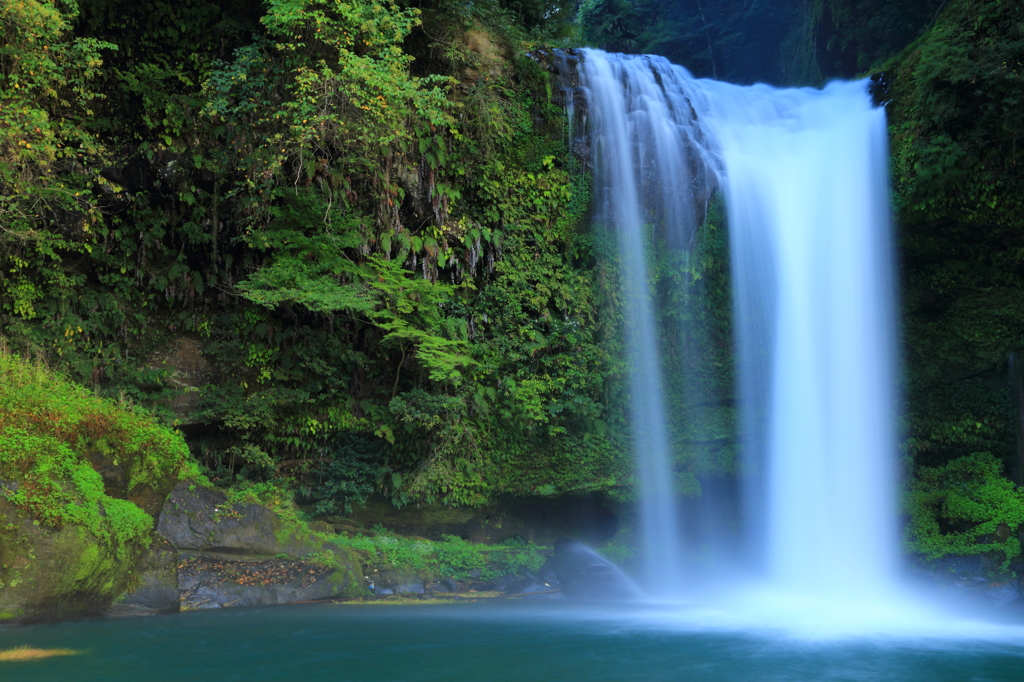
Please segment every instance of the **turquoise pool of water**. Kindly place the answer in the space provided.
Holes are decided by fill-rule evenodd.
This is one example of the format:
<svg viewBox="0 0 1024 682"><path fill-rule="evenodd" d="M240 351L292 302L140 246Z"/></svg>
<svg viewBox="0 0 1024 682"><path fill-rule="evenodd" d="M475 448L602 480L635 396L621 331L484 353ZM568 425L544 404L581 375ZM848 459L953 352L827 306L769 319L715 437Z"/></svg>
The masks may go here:
<svg viewBox="0 0 1024 682"><path fill-rule="evenodd" d="M33 661L0 663L0 680L7 682L75 681L132 682L319 682L512 681L620 680L726 682L768 681L1021 682L1024 678L1024 627L995 626L975 637L959 636L954 628L939 636L857 635L814 637L766 627L737 627L719 622L708 626L701 612L682 614L642 607L599 607L536 603L425 605L358 605L332 604L223 609L146 618L89 619L0 630L0 650L25 645L83 650L81 655Z"/></svg>

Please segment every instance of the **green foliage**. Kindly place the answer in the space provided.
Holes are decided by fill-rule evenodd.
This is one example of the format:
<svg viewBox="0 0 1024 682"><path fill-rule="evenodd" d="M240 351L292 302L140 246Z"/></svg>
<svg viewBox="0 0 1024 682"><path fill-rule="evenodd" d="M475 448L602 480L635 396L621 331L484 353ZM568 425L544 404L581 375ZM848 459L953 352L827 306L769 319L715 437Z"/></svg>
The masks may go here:
<svg viewBox="0 0 1024 682"><path fill-rule="evenodd" d="M879 68L925 31L945 4L944 0L699 0L585 0L581 3L577 20L583 38L591 44L613 51L660 54L692 71L695 75L742 83L767 82L783 85L820 85L830 78L852 78Z"/></svg>
<svg viewBox="0 0 1024 682"><path fill-rule="evenodd" d="M83 0L74 38L104 51L96 88L103 99L83 128L103 144L86 167L90 193L101 198L87 240L53 249L46 267L25 265L25 287L0 294L3 327L18 347L50 357L73 378L108 396L123 395L170 419L188 421L191 448L213 481L224 486L290 488L322 511L359 504L374 489L400 505L421 500L476 506L503 494L628 493L633 468L628 455L616 271L598 258L598 240L586 230L590 178L567 157L565 121L543 56L521 57L527 47L568 36L566 4L438 2L421 10L374 0L277 0L263 5L225 0ZM182 413L179 383L152 358L183 334L200 344L214 379ZM728 428L728 412L716 406L699 433L678 434L687 472L729 465L731 455L718 439ZM678 262L664 262L665 292L673 296L722 265L715 259L677 275ZM694 381L720 383L725 375L703 364ZM42 99L36 105L55 121L60 109ZM33 172L50 179L53 169L38 165ZM680 409L691 407L681 386Z"/></svg>
<svg viewBox="0 0 1024 682"><path fill-rule="evenodd" d="M0 434L0 476L10 480L5 483L3 496L24 513L49 526L58 527L68 524L80 524L99 540L116 551L119 560L128 557L128 544L149 544L149 536L153 523L153 518L130 501L106 496L101 475L88 463L56 438L31 435L17 428L5 428Z"/></svg>
<svg viewBox="0 0 1024 682"><path fill-rule="evenodd" d="M5 274L0 279L0 303L9 312L29 318L38 315L37 306L47 287L67 288L73 280L58 268L60 252L89 253L93 239L92 227L100 215L91 186L98 174L86 168L105 153L86 121L101 96L91 90L101 65L100 50L114 47L106 42L70 36L70 25L78 11L74 2L57 4L43 0L13 0L0 6L0 267Z"/></svg>
<svg viewBox="0 0 1024 682"><path fill-rule="evenodd" d="M882 98L889 100L895 197L900 223L900 250L905 265L904 324L907 349L908 452L917 464L934 467L983 451L1009 462L1015 446L1010 421L1012 408L1005 372L1008 354L1023 344L1024 328L1019 312L1024 299L1020 249L1016 238L1024 227L1021 199L1023 188L1015 161L1021 70L1024 59L1023 9L1016 3L976 0L948 2L928 32L887 66Z"/></svg>
<svg viewBox="0 0 1024 682"><path fill-rule="evenodd" d="M262 5L232 0L82 0L81 10L53 16L52 39L93 50L62 77L80 94L66 106L38 95L30 103L52 121L82 122L96 154L76 162L83 192L97 207L75 243L53 227L39 234L50 241L45 263L11 247L0 297L2 324L17 347L46 354L77 380L108 396L124 395L164 416L207 426L190 444L212 478L221 485L288 484L324 508L357 504L374 486L400 502L426 498L478 505L499 492L597 490L616 480L622 465L613 442L600 430L605 354L592 328L595 320L586 241L580 221L587 208L587 182L566 172L563 113L552 101L549 73L529 58L511 57L541 37L565 36L566 8L557 4L438 3L423 10L373 0L279 0ZM154 353L183 333L198 340L216 378L186 415L169 409L180 392L171 371L155 369ZM498 46L487 68L467 44L470 29ZM39 162L31 167L36 187L59 180L56 165ZM353 440L378 443L371 449L348 447Z"/></svg>
<svg viewBox="0 0 1024 682"><path fill-rule="evenodd" d="M108 495L103 479L90 460L105 461L126 470L126 497L133 497L147 488L168 488L167 482L199 474L180 436L156 424L145 414L102 400L41 366L32 365L0 348L0 477L4 482L0 493L25 516L56 529L68 524L79 524L125 559L129 545L148 544L153 519L133 502Z"/></svg>
<svg viewBox="0 0 1024 682"><path fill-rule="evenodd" d="M744 83L787 80L779 69L782 39L797 26L807 8L806 3L786 0L643 0L636 2L625 0L584 0L580 5L577 21L583 38L590 44L611 51L662 55L699 76Z"/></svg>
<svg viewBox="0 0 1024 682"><path fill-rule="evenodd" d="M970 555L994 552L1002 555L1004 571L1022 552L1017 532L1024 521L1024 492L1004 477L1001 463L988 453L976 453L953 460L941 467L920 469L907 497L907 505L912 520L907 530L907 547L932 559L950 555Z"/></svg>
<svg viewBox="0 0 1024 682"><path fill-rule="evenodd" d="M460 368L473 364L465 339L467 331L464 320L443 315L442 309L455 292L453 287L434 281L415 277L395 261L372 256L365 264L355 264L336 246L340 243L355 244L343 234L337 235L338 241L319 238L309 239L300 233L275 233L280 255L271 264L240 284L239 289L252 301L271 307L287 302L299 303L317 312L359 315L384 332L379 342L386 347L400 346L404 356L407 349L428 371L432 381L460 383L462 378ZM271 243L264 234L264 244Z"/></svg>
<svg viewBox="0 0 1024 682"><path fill-rule="evenodd" d="M397 536L378 526L373 536L340 537L331 541L336 544L352 548L364 554L371 563L386 564L399 571L416 572L433 578L450 577L461 580L477 575L480 579L487 580L507 575L515 575L522 569L538 570L546 560L539 552L538 546L518 539L511 539L496 545L483 545L469 542L454 536L447 536L440 542Z"/></svg>
<svg viewBox="0 0 1024 682"><path fill-rule="evenodd" d="M1017 139L1024 131L1019 99L1024 67L1024 32L1020 27L1024 12L1018 5L990 0L965 0L949 5L934 28L902 58L893 74L892 97L898 104L894 121L894 163L900 180L899 195L908 217L916 223L936 221L940 216L966 226L995 228L992 239L1019 225L1021 210L1019 173L1015 172Z"/></svg>
<svg viewBox="0 0 1024 682"><path fill-rule="evenodd" d="M303 497L317 501L314 513L318 515L330 514L340 510L349 513L356 507L361 506L374 491L380 452L380 441L351 437L340 440L328 463L320 469L316 482L298 486L298 491Z"/></svg>
<svg viewBox="0 0 1024 682"><path fill-rule="evenodd" d="M157 485L168 479L177 480L197 476L198 472L180 435L155 423L145 411L98 398L82 387L41 366L30 364L0 347L0 431L23 434L18 438L37 437L54 440L80 456L105 458L126 469L127 494L140 487ZM32 457L30 449L23 456Z"/></svg>
<svg viewBox="0 0 1024 682"><path fill-rule="evenodd" d="M885 0L816 0L811 18L807 39L813 42L816 66L823 80L831 78L851 78L878 68L912 42L933 23L939 11L947 4L945 0L902 0L896 3Z"/></svg>

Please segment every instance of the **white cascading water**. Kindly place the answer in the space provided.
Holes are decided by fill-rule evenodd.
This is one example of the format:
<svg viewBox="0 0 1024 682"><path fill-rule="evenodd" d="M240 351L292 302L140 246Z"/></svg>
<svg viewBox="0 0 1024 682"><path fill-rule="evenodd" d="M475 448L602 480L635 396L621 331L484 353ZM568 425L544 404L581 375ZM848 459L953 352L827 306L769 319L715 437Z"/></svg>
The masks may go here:
<svg viewBox="0 0 1024 682"><path fill-rule="evenodd" d="M597 199L597 220L617 234L627 333L626 344L631 369L630 386L633 446L638 458L642 494L640 502L642 532L647 570L644 577L650 586L657 577L681 575L683 567L677 509L672 477L657 335L646 266L645 241L644 181L637 170L646 163L654 163L656 168L678 173L673 179L680 182L678 153L662 167L662 151L680 149L681 140L672 136L672 131L662 124L670 112L650 97L660 91L649 71L641 78L625 78L622 60L609 59L602 53L590 51L581 67L581 81L591 117L593 134L594 183ZM628 105L636 100L641 105L636 110ZM665 587L672 593L672 580Z"/></svg>
<svg viewBox="0 0 1024 682"><path fill-rule="evenodd" d="M670 451L667 443L653 306L645 261L645 224L658 223L663 231L690 234L694 229L694 196L699 203L714 184L724 192L729 224L742 445L747 483L745 518L751 552L757 555L771 585L807 595L838 593L851 600L888 594L895 580L898 551L895 502L895 311L887 180L887 137L884 110L873 107L865 82L834 82L822 90L740 86L693 78L686 70L657 57L616 55L585 49L580 67L580 86L588 105L599 219L617 231L628 325L627 341L632 369L632 416L642 489L641 515L650 575L660 575L659 586L684 570Z"/></svg>

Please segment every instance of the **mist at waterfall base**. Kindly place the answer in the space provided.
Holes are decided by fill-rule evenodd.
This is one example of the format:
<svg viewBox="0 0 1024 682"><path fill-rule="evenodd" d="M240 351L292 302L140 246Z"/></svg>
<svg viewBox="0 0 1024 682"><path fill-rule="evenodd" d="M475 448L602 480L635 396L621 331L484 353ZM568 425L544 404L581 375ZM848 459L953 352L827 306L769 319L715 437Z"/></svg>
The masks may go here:
<svg viewBox="0 0 1024 682"><path fill-rule="evenodd" d="M901 586L897 513L895 295L888 186L887 130L884 110L873 106L866 82L833 82L821 90L742 86L694 78L684 69L658 57L616 55L587 49L579 61L580 98L585 99L592 151L597 225L616 233L627 331L633 447L638 459L640 529L645 557L644 581L653 600L713 602L759 626L788 625L808 633L929 630L938 616ZM706 491L692 540L684 539L666 418L665 384L645 246L656 242L685 250L692 242L712 189L723 191L728 219L741 449L741 530L723 533L730 502Z"/></svg>

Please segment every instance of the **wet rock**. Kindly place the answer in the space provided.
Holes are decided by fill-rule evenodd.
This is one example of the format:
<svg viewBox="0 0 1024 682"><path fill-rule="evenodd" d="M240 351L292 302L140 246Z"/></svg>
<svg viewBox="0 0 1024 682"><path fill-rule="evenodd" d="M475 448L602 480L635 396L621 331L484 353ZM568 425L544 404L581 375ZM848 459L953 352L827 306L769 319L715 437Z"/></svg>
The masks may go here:
<svg viewBox="0 0 1024 682"><path fill-rule="evenodd" d="M188 550L269 556L284 554L294 558L300 557L316 551L313 544L290 537L283 542L278 540L277 533L281 527L281 521L273 511L257 504L228 504L226 495L218 491L183 482L178 484L171 492L159 516L157 532L180 550Z"/></svg>
<svg viewBox="0 0 1024 682"><path fill-rule="evenodd" d="M106 610L106 615L113 616L148 615L175 612L179 610L178 566L179 554L176 548L161 538L156 540L146 552L134 569L139 581Z"/></svg>
<svg viewBox="0 0 1024 682"><path fill-rule="evenodd" d="M554 586L560 586L560 581L557 566L554 557L549 557L537 573L539 582Z"/></svg>
<svg viewBox="0 0 1024 682"><path fill-rule="evenodd" d="M935 560L929 560L918 556L910 567L910 574L927 597L960 609L980 615L1000 613L1008 616L1019 611L1024 612L1024 603L1020 581L1011 579L1009 575L1000 575L1000 563L995 559L982 554L965 557L946 557Z"/></svg>
<svg viewBox="0 0 1024 682"><path fill-rule="evenodd" d="M129 543L121 554L81 525L67 524L59 528L48 527L23 514L11 503L0 495L0 624L15 624L48 621L74 617L101 615L108 606L130 586L133 566L144 550L140 543Z"/></svg>
<svg viewBox="0 0 1024 682"><path fill-rule="evenodd" d="M462 76L468 81L477 81L484 75L499 76L503 73L511 56L511 52L508 46L499 41L483 24L476 22L466 34L466 44L470 51L476 55L476 68L465 67Z"/></svg>
<svg viewBox="0 0 1024 682"><path fill-rule="evenodd" d="M334 532L334 528L332 524L326 522L318 521L313 521L308 524L310 529L310 530L329 534Z"/></svg>
<svg viewBox="0 0 1024 682"><path fill-rule="evenodd" d="M1020 595L1016 585L1012 582L1007 582L1000 585L996 585L985 590L985 595L992 600L993 605L997 608L1003 607L1018 599Z"/></svg>
<svg viewBox="0 0 1024 682"><path fill-rule="evenodd" d="M423 580L413 580L399 584L394 588L395 594L406 595L419 595L425 593L425 586Z"/></svg>
<svg viewBox="0 0 1024 682"><path fill-rule="evenodd" d="M375 580L375 594L419 595L426 593L426 581L418 575L398 572L391 569L386 569L379 572Z"/></svg>
<svg viewBox="0 0 1024 682"><path fill-rule="evenodd" d="M222 556L202 554L185 558L178 568L178 584L182 609L191 609L293 603L351 596L353 588L361 588L361 581L355 580L359 572L351 569L341 570L300 560L272 559L260 561L240 561Z"/></svg>
<svg viewBox="0 0 1024 682"><path fill-rule="evenodd" d="M513 575L506 575L497 579L491 583L486 584L482 587L486 589L510 594L515 592L515 586L522 581L521 577Z"/></svg>
<svg viewBox="0 0 1024 682"><path fill-rule="evenodd" d="M305 533L300 537L298 531L286 532L282 521L272 510L257 504L230 504L222 492L184 483L175 487L162 509L156 531L180 553L176 587L181 608L211 608L264 604L276 604L334 598L363 596L366 592L362 568L354 552L350 549ZM144 599L133 594L127 600Z"/></svg>
<svg viewBox="0 0 1024 682"><path fill-rule="evenodd" d="M199 339L189 336L181 336L168 343L153 353L147 364L153 369L169 371L169 384L178 390L178 394L162 403L171 409L180 424L187 425L194 423L200 395L200 390L212 382L213 374L210 364L204 355L204 345Z"/></svg>
<svg viewBox="0 0 1024 682"><path fill-rule="evenodd" d="M526 599L565 599L566 595L556 586L528 579L515 585L513 594Z"/></svg>
<svg viewBox="0 0 1024 682"><path fill-rule="evenodd" d="M632 581L616 566L596 553L583 543L573 538L563 538L556 542L554 559L562 590L568 598L584 600L616 600L631 599L640 596L640 591Z"/></svg>
<svg viewBox="0 0 1024 682"><path fill-rule="evenodd" d="M534 572L528 572L533 573L532 577L528 575L507 575L481 586L486 590L502 592L507 596L537 595L523 598L564 598L564 595L558 596L550 596L560 594L557 582L545 582L540 580Z"/></svg>
<svg viewBox="0 0 1024 682"><path fill-rule="evenodd" d="M450 594L459 592L461 588L457 581L452 578L444 578L444 579L431 583L426 586L426 594Z"/></svg>

